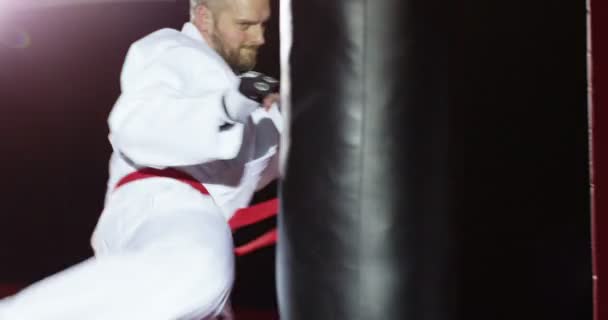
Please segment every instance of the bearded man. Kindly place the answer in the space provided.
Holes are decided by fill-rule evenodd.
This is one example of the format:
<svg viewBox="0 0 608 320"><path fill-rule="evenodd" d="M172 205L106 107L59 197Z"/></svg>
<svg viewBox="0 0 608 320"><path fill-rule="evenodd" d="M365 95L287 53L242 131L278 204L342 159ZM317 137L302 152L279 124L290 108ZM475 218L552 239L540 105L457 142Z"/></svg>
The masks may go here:
<svg viewBox="0 0 608 320"><path fill-rule="evenodd" d="M110 141L113 148L105 206L92 238L95 256L77 265L45 279L0 302L0 320L190 320L230 318L227 306L234 277L233 243L228 221L237 210L248 205L254 193L278 176L277 158L281 119L277 104L278 81L252 71L256 63L258 49L264 44L264 27L271 14L269 0L191 0L191 19L181 30L161 29L135 42L129 49L121 76L121 94L109 115Z"/></svg>

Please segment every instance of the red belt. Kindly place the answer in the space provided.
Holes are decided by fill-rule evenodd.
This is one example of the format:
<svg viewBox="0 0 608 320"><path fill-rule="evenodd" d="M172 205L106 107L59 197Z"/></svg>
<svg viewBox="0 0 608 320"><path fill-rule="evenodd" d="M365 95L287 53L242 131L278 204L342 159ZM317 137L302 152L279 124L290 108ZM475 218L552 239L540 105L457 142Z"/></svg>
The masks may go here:
<svg viewBox="0 0 608 320"><path fill-rule="evenodd" d="M115 190L124 185L131 182L148 178L159 177L171 178L187 184L205 195L210 195L204 185L188 174L171 168L165 169L144 168L129 174L122 178L116 185L114 189ZM278 199L275 198L249 207L237 210L233 217L229 220L229 224L232 230L235 231L240 228L253 224L276 215L278 211ZM275 244L277 240L277 230L275 228L259 237L235 249L235 253L240 256L244 255L265 247Z"/></svg>

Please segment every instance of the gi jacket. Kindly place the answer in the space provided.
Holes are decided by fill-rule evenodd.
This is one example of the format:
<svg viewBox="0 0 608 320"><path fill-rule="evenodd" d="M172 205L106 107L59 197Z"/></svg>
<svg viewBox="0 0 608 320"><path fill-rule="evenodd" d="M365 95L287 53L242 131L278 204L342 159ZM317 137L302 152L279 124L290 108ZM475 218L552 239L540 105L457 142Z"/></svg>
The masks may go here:
<svg viewBox="0 0 608 320"><path fill-rule="evenodd" d="M110 139L114 152L110 161L107 202L117 181L129 173L143 167L163 168L172 167L190 174L204 185L228 220L236 210L248 205L254 192L276 178L278 174L278 145L282 118L276 106L268 112L238 92L239 79L225 62L206 42L193 24L187 22L181 31L166 29L159 30L134 43L129 49L121 76L121 94L109 117ZM145 189L145 180L139 186Z"/></svg>

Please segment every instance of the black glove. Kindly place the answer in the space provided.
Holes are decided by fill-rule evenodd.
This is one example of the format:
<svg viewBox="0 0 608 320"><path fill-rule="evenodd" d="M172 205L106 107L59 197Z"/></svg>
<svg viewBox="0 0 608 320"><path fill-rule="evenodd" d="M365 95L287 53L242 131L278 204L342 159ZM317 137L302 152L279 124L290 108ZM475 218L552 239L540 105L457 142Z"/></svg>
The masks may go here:
<svg viewBox="0 0 608 320"><path fill-rule="evenodd" d="M271 77L255 71L251 71L240 75L241 83L240 81L239 89L240 93L250 99L259 103L262 103L265 97L271 94L279 92L279 81Z"/></svg>

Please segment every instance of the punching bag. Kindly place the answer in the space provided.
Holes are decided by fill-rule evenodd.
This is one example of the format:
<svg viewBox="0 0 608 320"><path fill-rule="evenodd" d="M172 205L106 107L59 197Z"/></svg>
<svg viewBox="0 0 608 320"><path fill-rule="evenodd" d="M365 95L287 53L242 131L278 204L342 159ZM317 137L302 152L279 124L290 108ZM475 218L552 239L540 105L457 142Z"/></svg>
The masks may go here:
<svg viewBox="0 0 608 320"><path fill-rule="evenodd" d="M285 31L293 27L291 54L283 50L283 83L289 84L283 103L288 122L282 182L280 187L281 205L277 267L278 296L281 318L285 320L336 320L449 319L454 303L448 272L454 272L449 244L450 228L448 189L448 118L445 34L448 30L443 14L448 11L445 4L434 1L388 0L379 1L308 0L304 1L283 1L282 45L286 45Z"/></svg>

